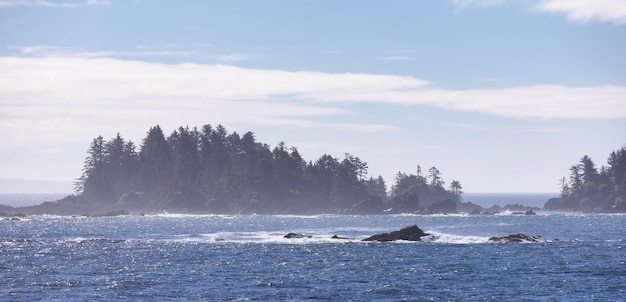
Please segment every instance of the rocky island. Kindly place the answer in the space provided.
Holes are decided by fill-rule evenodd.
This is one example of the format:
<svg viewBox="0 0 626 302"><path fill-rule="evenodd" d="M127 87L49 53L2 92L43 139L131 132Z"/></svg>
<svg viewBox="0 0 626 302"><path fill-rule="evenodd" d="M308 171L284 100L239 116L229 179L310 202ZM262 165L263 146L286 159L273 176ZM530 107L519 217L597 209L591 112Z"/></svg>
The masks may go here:
<svg viewBox="0 0 626 302"><path fill-rule="evenodd" d="M574 164L569 168L570 172L569 179L563 177L560 181L561 193L560 197L551 199L547 201L543 209L548 210L612 213L626 213L626 146L618 150L614 151L609 155L606 166L603 165L599 170L594 162L590 157L586 155L581 158L578 163Z"/></svg>
<svg viewBox="0 0 626 302"><path fill-rule="evenodd" d="M250 213L267 214L339 214L456 213L462 207L477 208L473 204L461 202L462 187L459 181L452 180L447 187L441 173L435 166L425 171L418 165L415 173L397 173L389 195L386 181L381 177L367 177L368 164L356 156L346 153L342 159L325 154L312 161L303 159L296 148L280 142L274 148L256 140L252 131L241 135L236 132L229 133L223 126L205 125L199 128L179 127L167 137L159 125L150 128L139 147L119 134L107 141L101 136L94 139L88 148L82 174L76 180L75 193L60 200L27 207L16 208L0 206L0 213L11 214L99 215L126 213L130 214L167 212L180 213L242 214Z"/></svg>

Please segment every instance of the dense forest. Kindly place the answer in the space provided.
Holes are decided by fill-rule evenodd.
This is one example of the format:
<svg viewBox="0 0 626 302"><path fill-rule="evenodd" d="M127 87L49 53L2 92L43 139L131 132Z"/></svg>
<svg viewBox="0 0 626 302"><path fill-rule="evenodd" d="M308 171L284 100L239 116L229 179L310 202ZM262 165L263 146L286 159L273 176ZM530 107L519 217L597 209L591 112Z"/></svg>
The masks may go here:
<svg viewBox="0 0 626 302"><path fill-rule="evenodd" d="M344 213L365 214L411 212L454 212L461 198L462 186L458 181L452 181L447 190L440 171L435 167L429 168L426 175L418 165L415 174L398 173L389 191L383 177L368 177L368 164L356 156L346 153L342 159L325 154L313 162L303 159L296 148L281 142L274 147L257 141L252 131L241 135L235 132L230 133L222 126L205 125L199 128L180 127L166 137L160 126L151 127L138 149L134 143L123 138L120 134L107 141L100 136L94 139L88 149L82 175L75 183L76 195L66 198L65 202L80 202L104 209L119 209L127 211L163 211L221 213L294 213L303 214L326 213Z"/></svg>
<svg viewBox="0 0 626 302"><path fill-rule="evenodd" d="M626 212L626 146L608 155L607 166L601 166L599 171L592 159L586 155L581 158L579 162L570 167L570 171L569 180L564 177L560 180L561 196L550 200L545 204L544 209L549 210L567 210L601 212Z"/></svg>

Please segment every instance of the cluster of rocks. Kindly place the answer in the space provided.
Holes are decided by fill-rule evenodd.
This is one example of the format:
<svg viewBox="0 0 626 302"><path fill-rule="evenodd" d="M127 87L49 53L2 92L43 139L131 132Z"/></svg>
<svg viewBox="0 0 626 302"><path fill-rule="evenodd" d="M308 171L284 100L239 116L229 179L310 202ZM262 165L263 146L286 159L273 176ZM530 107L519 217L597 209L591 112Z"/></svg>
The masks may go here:
<svg viewBox="0 0 626 302"><path fill-rule="evenodd" d="M389 233L378 234L364 239L361 241L387 242L403 240L406 241L421 241L421 237L430 236L430 234L425 232L416 225L412 225ZM528 235L519 233L521 234L514 234L503 237L492 237L488 239L488 243L534 243L545 242L541 236ZM289 233L284 236L284 238L292 239L311 238L313 236L299 233ZM336 235L335 234L331 239L350 239Z"/></svg>
<svg viewBox="0 0 626 302"><path fill-rule="evenodd" d="M388 233L377 234L362 240L365 241L370 241L385 242L402 240L409 241L421 241L421 237L428 236L431 234L426 233L415 225L413 225ZM312 236L304 234L298 233L289 233L282 237L290 239L312 238ZM350 239L348 238L342 237L335 235L330 238L335 239Z"/></svg>

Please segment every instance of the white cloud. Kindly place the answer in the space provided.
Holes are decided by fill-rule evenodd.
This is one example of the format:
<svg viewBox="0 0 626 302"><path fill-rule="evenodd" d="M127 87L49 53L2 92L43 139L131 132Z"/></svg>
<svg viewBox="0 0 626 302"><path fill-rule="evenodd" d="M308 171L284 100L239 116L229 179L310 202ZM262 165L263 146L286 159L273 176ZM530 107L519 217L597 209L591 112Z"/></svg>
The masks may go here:
<svg viewBox="0 0 626 302"><path fill-rule="evenodd" d="M622 0L542 0L536 4L535 8L542 11L554 13L561 13L566 15L569 20L580 22L598 21L619 24L626 24L626 1Z"/></svg>
<svg viewBox="0 0 626 302"><path fill-rule="evenodd" d="M455 122L453 123L445 123L444 125L449 127L461 129L465 130L478 131L484 131L506 133L545 133L566 132L571 131L567 128L545 127L509 127L511 126L503 127L489 127L479 124L473 123L469 123Z"/></svg>
<svg viewBox="0 0 626 302"><path fill-rule="evenodd" d="M42 7L65 8L74 8L86 6L100 6L111 5L111 0L98 0L74 1L58 1L36 0L2 0L0 3L0 7L15 7L19 6L34 7Z"/></svg>
<svg viewBox="0 0 626 302"><path fill-rule="evenodd" d="M259 70L223 65L178 64L174 65L104 58L32 57L0 57L0 130L4 146L26 144L35 137L52 141L84 141L100 134L122 132L131 137L141 137L149 126L160 124L165 128L172 129L180 125L201 125L209 121L227 124L248 124L308 128L329 128L353 132L387 132L399 130L392 125L372 123L355 114L356 107L349 107L362 102L411 106L431 106L459 111L467 111L516 118L593 118L597 119L626 118L626 87L614 86L580 87L552 86L548 85L479 90L447 90L433 88L429 82L411 77L365 74L335 74L306 71Z"/></svg>
<svg viewBox="0 0 626 302"><path fill-rule="evenodd" d="M487 7L511 2L528 3L532 8L543 12L563 14L570 20L577 22L586 22L595 21L606 22L616 24L626 24L626 1L622 0L519 0L515 1L511 0L451 0L454 5L459 9L463 9L472 6Z"/></svg>

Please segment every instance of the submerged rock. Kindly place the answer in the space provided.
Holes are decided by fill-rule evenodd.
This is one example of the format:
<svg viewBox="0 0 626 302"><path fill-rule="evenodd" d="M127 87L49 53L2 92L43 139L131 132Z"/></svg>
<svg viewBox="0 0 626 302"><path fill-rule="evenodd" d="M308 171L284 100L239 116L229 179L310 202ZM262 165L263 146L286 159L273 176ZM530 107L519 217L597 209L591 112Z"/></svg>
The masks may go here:
<svg viewBox="0 0 626 302"><path fill-rule="evenodd" d="M291 232L282 237L284 238L293 239L308 238L312 238L312 236L308 235L306 235L298 233L293 233Z"/></svg>
<svg viewBox="0 0 626 302"><path fill-rule="evenodd" d="M535 236L523 234L519 233L521 234L516 234L503 237L492 237L488 239L488 242L493 243L530 243L543 242L543 239L539 236Z"/></svg>
<svg viewBox="0 0 626 302"><path fill-rule="evenodd" d="M372 236L363 240L364 241L375 241L384 242L400 240L415 241L420 241L422 237L431 235L426 233L418 227L416 225L412 225L404 228L400 230L389 233L385 233Z"/></svg>

